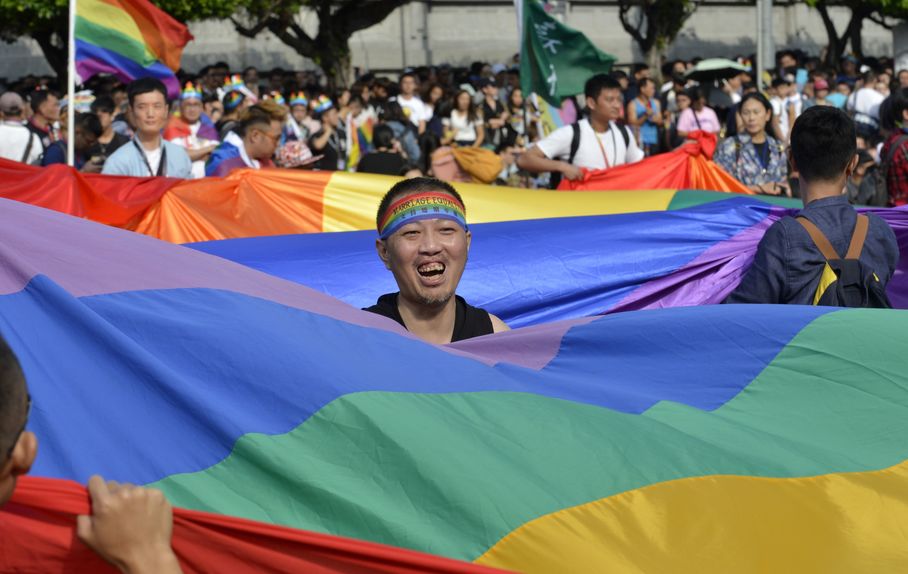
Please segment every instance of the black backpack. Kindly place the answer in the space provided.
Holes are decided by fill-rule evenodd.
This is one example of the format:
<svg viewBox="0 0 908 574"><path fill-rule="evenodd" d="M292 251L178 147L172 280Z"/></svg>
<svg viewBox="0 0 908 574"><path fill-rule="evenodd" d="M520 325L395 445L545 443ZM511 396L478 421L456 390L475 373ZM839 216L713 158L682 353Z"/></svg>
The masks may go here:
<svg viewBox="0 0 908 574"><path fill-rule="evenodd" d="M571 124L572 132L572 139L568 158L565 160L572 165L580 144L581 134L579 120ZM551 189L556 189L562 180L562 174L559 172L551 172L549 181ZM629 148L630 139L630 135L626 126L622 124L619 127L625 143L625 149Z"/></svg>
<svg viewBox="0 0 908 574"><path fill-rule="evenodd" d="M813 305L861 308L892 308L884 287L878 276L859 260L869 226L868 216L859 214L847 253L844 258L840 257L826 237L813 223L803 217L798 217L797 221L802 225L826 260L813 301Z"/></svg>

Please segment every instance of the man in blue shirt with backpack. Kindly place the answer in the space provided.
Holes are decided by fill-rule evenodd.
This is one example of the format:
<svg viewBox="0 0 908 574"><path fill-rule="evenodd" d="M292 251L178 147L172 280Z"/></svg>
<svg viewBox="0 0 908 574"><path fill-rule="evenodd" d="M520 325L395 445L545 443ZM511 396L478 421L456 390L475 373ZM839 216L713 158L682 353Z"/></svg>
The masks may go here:
<svg viewBox="0 0 908 574"><path fill-rule="evenodd" d="M847 307L890 307L884 288L893 274L899 258L899 249L894 233L885 221L872 213L858 214L851 206L842 191L858 163L854 122L842 111L834 107L817 106L808 109L797 119L791 134L791 161L793 169L799 172L801 194L805 208L794 217L786 216L769 228L760 243L752 266L734 292L727 298L726 303L769 303L842 306Z"/></svg>

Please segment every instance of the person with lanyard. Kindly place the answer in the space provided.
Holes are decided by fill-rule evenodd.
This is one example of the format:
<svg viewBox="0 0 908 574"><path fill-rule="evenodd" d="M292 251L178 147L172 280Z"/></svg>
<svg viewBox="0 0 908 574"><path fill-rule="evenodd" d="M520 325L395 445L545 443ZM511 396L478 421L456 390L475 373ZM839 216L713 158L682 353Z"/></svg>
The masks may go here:
<svg viewBox="0 0 908 574"><path fill-rule="evenodd" d="M185 149L162 138L161 133L168 119L167 89L162 82L154 78L141 78L130 83L127 90L129 110L135 124L135 135L131 143L121 147L105 161L102 173L108 175L125 175L138 177L159 176L178 178L192 178L192 162Z"/></svg>
<svg viewBox="0 0 908 574"><path fill-rule="evenodd" d="M772 105L761 93L750 93L744 96L740 105L740 113L743 123L743 132L723 140L719 145L714 155L714 162L757 194L792 196L787 177L787 158L782 144L767 133L767 127L771 125L772 117Z"/></svg>
<svg viewBox="0 0 908 574"><path fill-rule="evenodd" d="M323 94L319 98L314 110L316 118L320 120L323 128L309 138L309 147L314 154L324 156L314 166L317 170L334 171L343 171L346 166L346 137L342 130L340 117L330 98Z"/></svg>
<svg viewBox="0 0 908 574"><path fill-rule="evenodd" d="M605 74L597 74L586 81L584 90L589 117L570 125L561 127L519 156L517 163L519 168L532 173L549 172L561 175L572 181L583 179L583 170L603 170L616 166L638 162L644 158L644 154L625 126L619 126L614 122L621 116L622 104L621 87L617 80Z"/></svg>
<svg viewBox="0 0 908 574"><path fill-rule="evenodd" d="M467 261L471 240L462 198L450 184L434 178L420 177L401 181L392 187L380 201L376 221L379 236L376 240L376 249L380 259L395 278L400 292L382 295L375 305L364 310L390 318L424 341L435 344L443 344L508 330L508 326L497 317L482 309L469 305L456 291Z"/></svg>
<svg viewBox="0 0 908 574"><path fill-rule="evenodd" d="M639 81L637 97L627 104L627 123L637 131L639 142L642 146L646 157L656 151L659 141L659 133L658 129L663 120L659 101L655 98L656 84L651 78L645 77Z"/></svg>

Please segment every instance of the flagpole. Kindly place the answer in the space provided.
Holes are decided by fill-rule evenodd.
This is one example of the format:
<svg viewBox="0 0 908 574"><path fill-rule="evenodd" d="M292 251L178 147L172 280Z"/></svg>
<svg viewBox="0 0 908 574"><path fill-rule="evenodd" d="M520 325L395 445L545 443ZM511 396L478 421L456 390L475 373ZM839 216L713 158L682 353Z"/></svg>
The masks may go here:
<svg viewBox="0 0 908 574"><path fill-rule="evenodd" d="M74 133L75 111L75 77L76 73L75 60L75 42L76 0L70 0L69 4L68 68L67 74L68 78L68 93L67 124L66 128L67 132L67 164L74 167Z"/></svg>

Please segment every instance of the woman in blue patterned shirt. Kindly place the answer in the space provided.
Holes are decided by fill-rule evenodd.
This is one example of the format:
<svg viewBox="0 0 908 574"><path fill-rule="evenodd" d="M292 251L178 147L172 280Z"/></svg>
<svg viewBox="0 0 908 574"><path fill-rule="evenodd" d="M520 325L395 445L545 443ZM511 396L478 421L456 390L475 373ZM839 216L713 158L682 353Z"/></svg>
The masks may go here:
<svg viewBox="0 0 908 574"><path fill-rule="evenodd" d="M772 107L763 95L756 93L746 94L739 107L744 126L743 132L733 137L726 138L720 143L714 156L714 161L726 171L758 194L792 196L788 181L788 164L783 145L767 133L767 126L771 125Z"/></svg>

